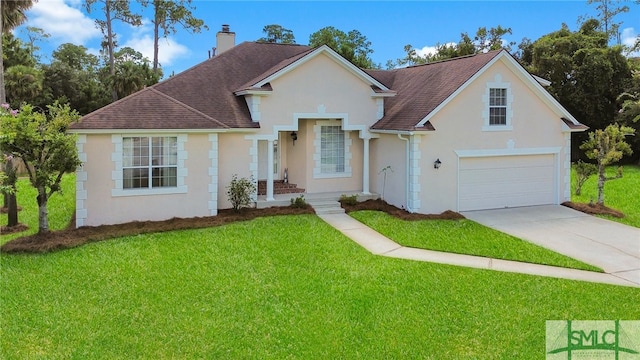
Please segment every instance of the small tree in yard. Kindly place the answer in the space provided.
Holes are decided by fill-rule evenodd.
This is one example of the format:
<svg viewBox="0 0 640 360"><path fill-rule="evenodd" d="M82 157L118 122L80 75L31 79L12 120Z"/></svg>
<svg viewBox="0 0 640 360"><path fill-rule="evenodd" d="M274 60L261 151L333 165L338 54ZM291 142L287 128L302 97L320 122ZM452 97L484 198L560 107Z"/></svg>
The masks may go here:
<svg viewBox="0 0 640 360"><path fill-rule="evenodd" d="M625 142L625 136L634 134L634 129L629 127L613 124L608 126L603 130L598 130L589 133L589 139L584 142L579 148L584 150L587 157L597 161L598 183L598 197L597 204L604 205L604 185L607 180L611 180L613 178L607 178L605 172L605 167L618 161L625 155L630 155L632 152L630 145Z"/></svg>
<svg viewBox="0 0 640 360"><path fill-rule="evenodd" d="M597 173L597 169L596 165L579 160L575 165L576 175L576 184L575 195L581 195L581 189L584 184L588 179L588 178Z"/></svg>
<svg viewBox="0 0 640 360"><path fill-rule="evenodd" d="M35 111L31 105L23 105L20 111L5 115L0 117L2 132L0 139L0 147L2 151L20 159L24 162L31 184L37 191L39 227L38 234L49 232L47 205L50 196L56 192L60 191L60 183L64 174L73 172L81 164L75 143L75 136L66 133L70 124L80 118L79 114L67 105L61 105L57 103L48 107L48 113Z"/></svg>
<svg viewBox="0 0 640 360"><path fill-rule="evenodd" d="M252 195L256 190L256 186L253 181L253 179L241 178L239 180L237 174L234 174L231 182L229 186L227 186L227 196L233 207L234 211L239 211L242 207L246 207L250 205L252 200Z"/></svg>

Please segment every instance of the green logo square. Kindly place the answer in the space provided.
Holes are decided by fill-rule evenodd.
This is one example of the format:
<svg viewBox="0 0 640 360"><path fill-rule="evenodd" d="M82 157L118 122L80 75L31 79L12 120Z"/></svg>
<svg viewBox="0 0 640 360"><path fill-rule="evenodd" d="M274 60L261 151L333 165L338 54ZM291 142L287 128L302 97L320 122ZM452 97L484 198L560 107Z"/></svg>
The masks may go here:
<svg viewBox="0 0 640 360"><path fill-rule="evenodd" d="M622 360L633 359L640 360L640 321L624 320L548 320L546 324L546 360L578 360L597 359L602 360L609 359Z"/></svg>

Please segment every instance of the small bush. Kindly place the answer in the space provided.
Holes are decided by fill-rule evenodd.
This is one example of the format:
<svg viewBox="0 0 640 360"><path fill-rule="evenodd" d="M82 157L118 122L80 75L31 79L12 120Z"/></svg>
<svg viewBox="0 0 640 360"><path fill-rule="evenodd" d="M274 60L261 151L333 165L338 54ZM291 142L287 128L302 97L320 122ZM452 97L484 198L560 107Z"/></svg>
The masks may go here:
<svg viewBox="0 0 640 360"><path fill-rule="evenodd" d="M353 194L355 195L346 196L348 195L342 194L339 201L344 205L353 206L357 205L358 202L357 195Z"/></svg>
<svg viewBox="0 0 640 360"><path fill-rule="evenodd" d="M306 208L308 205L305 199L303 194L301 194L301 195L295 198L291 198L291 206L295 208Z"/></svg>
<svg viewBox="0 0 640 360"><path fill-rule="evenodd" d="M596 165L579 160L575 165L576 175L576 180L575 195L581 195L581 189L584 184L588 179L588 178L597 173L597 169Z"/></svg>
<svg viewBox="0 0 640 360"><path fill-rule="evenodd" d="M256 186L254 183L253 178L249 179L243 177L243 178L238 179L237 174L234 174L231 182L229 186L227 186L227 193L228 199L231 203L235 211L239 211L243 207L249 207L252 201L252 196L256 190Z"/></svg>

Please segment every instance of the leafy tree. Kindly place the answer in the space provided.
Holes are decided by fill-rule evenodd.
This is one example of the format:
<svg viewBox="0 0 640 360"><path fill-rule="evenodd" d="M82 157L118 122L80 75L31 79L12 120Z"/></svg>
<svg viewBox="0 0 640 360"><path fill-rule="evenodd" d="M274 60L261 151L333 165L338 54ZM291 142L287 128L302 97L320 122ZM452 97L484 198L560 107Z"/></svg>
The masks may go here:
<svg viewBox="0 0 640 360"><path fill-rule="evenodd" d="M120 21L133 26L138 26L142 25L141 16L132 12L130 8L130 2L125 0L85 0L85 9L90 13L96 3L100 3L102 6L100 10L104 13L104 19L96 19L95 21L97 26L102 32L104 36L103 46L106 50L108 58L109 75L113 77L116 71L115 62L116 35L112 28L115 21ZM112 100L116 101L118 97L116 90L111 88Z"/></svg>
<svg viewBox="0 0 640 360"><path fill-rule="evenodd" d="M129 47L125 47L116 53L116 72L114 76L110 78L111 86L117 93L120 99L146 87L157 83L162 75L161 71L156 73L149 67L149 60L140 53Z"/></svg>
<svg viewBox="0 0 640 360"><path fill-rule="evenodd" d="M111 99L106 81L107 77L103 80L100 76L100 61L98 57L87 52L85 47L68 43L60 45L53 53L51 64L43 66L44 77L43 84L43 101L37 105L43 106L57 101L64 103L68 103L81 114L86 114L109 103Z"/></svg>
<svg viewBox="0 0 640 360"><path fill-rule="evenodd" d="M531 52L523 58L531 58L531 64L525 64L529 71L551 81L551 85L547 88L569 112L581 122L594 129L602 129L613 123L618 112L617 97L623 92L631 77L631 73L626 59L622 53L622 47L618 46L609 47L607 43L607 34L598 30L599 21L592 19L585 22L578 31L572 32L564 23L561 29L543 36L534 42L527 50ZM572 134L574 147L572 151L574 159L579 155L578 146L586 139L586 134Z"/></svg>
<svg viewBox="0 0 640 360"><path fill-rule="evenodd" d="M25 11L33 6L33 0L0 0L0 35L7 33L18 26L26 21ZM0 62L0 104L6 103L6 94L4 84L4 68L2 62ZM0 41L0 59L4 59L3 46Z"/></svg>
<svg viewBox="0 0 640 360"><path fill-rule="evenodd" d="M0 0L0 34L4 39L4 34L9 32L26 21L25 11L33 6L33 0ZM6 93L4 78L4 60L3 41L0 41L0 74L0 104L7 104ZM4 205L8 208L9 218L11 219L15 217L17 226L17 206L15 197L15 193L4 192ZM10 160L5 163L4 171L8 173L16 170L12 168L14 163ZM15 189L15 179L12 185ZM10 222L8 226L13 226Z"/></svg>
<svg viewBox="0 0 640 360"><path fill-rule="evenodd" d="M40 56L36 52L41 49L36 45L36 43L44 40L50 38L51 35L45 32L43 29L35 27L27 26L26 29L26 35L29 40L27 43L31 54L37 62L40 60Z"/></svg>
<svg viewBox="0 0 640 360"><path fill-rule="evenodd" d="M607 35L607 39L618 36L619 26L623 23L619 22L614 22L614 18L619 14L629 12L630 8L626 5L619 5L624 2L617 0L587 0L587 4L591 5L596 4L597 18L600 23L599 29ZM580 17L578 21L584 21L587 17Z"/></svg>
<svg viewBox="0 0 640 360"><path fill-rule="evenodd" d="M23 105L17 114L4 114L0 118L2 129L2 136L0 136L0 147L6 152L23 160L28 173L31 184L37 191L37 196L39 224L38 234L49 232L47 204L50 196L56 192L60 191L60 183L63 175L74 171L81 164L75 143L75 136L65 133L69 125L79 119L79 114L66 105L56 104L48 106L48 113L37 112L31 105Z"/></svg>
<svg viewBox="0 0 640 360"><path fill-rule="evenodd" d="M32 67L36 67L37 60L34 56L30 46L15 36L11 33L5 33L2 38L3 56L3 66L5 70L12 66L21 65Z"/></svg>
<svg viewBox="0 0 640 360"><path fill-rule="evenodd" d="M309 46L316 47L326 44L345 58L350 61L355 65L361 68L372 68L376 67L369 55L374 52L371 48L371 42L357 30L352 30L346 33L331 26L320 29L309 36Z"/></svg>
<svg viewBox="0 0 640 360"><path fill-rule="evenodd" d="M581 191L582 187L589 177L597 173L597 167L593 164L585 162L580 160L575 164L576 176L576 184L575 195L581 195Z"/></svg>
<svg viewBox="0 0 640 360"><path fill-rule="evenodd" d="M258 42L269 43L295 44L295 37L292 30L286 29L280 25L274 24L264 26L263 32L266 36L257 40Z"/></svg>
<svg viewBox="0 0 640 360"><path fill-rule="evenodd" d="M630 127L620 126L616 124L611 124L603 130L598 129L589 133L589 139L579 147L586 152L586 156L597 161L598 181L598 197L597 204L604 205L604 186L606 181L613 179L607 177L605 172L606 166L610 165L619 161L625 154L629 155L633 152L630 146L625 140L625 136L629 136L634 134L634 130Z"/></svg>
<svg viewBox="0 0 640 360"><path fill-rule="evenodd" d="M157 74L159 64L158 59L160 30L162 30L163 36L166 37L170 34L176 34L176 25L180 25L189 32L198 33L203 29L208 30L207 26L202 19L194 17L192 11L196 9L191 5L193 0L181 0L177 1L163 0L142 0L143 6L148 6L148 4L152 4L154 8L154 18L152 22L154 25L154 47L153 70Z"/></svg>
<svg viewBox="0 0 640 360"><path fill-rule="evenodd" d="M500 25L489 29L485 27L479 27L475 35L472 39L467 32L461 33L461 37L458 43L442 44L438 43L434 54L419 55L414 47L411 44L405 45L404 50L406 54L404 58L397 59L396 62L391 61L387 62L387 68L391 68L421 64L485 52L504 48L510 51L515 42L506 42L503 37L507 34L512 34L511 28L504 28Z"/></svg>
<svg viewBox="0 0 640 360"><path fill-rule="evenodd" d="M18 107L24 102L31 102L41 95L43 87L43 75L41 71L35 68L22 65L16 65L7 69L5 76L5 86L8 91L8 102Z"/></svg>

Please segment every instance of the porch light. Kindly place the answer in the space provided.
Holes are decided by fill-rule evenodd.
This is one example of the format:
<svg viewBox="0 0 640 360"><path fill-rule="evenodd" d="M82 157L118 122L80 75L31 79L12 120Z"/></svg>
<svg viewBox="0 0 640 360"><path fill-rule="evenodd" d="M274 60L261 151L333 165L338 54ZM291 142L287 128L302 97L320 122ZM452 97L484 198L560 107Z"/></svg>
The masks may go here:
<svg viewBox="0 0 640 360"><path fill-rule="evenodd" d="M439 159L439 157L434 163L434 169L439 169L442 163Z"/></svg>
<svg viewBox="0 0 640 360"><path fill-rule="evenodd" d="M293 145L295 145L295 141L298 139L297 132L293 131L290 135L293 142Z"/></svg>

